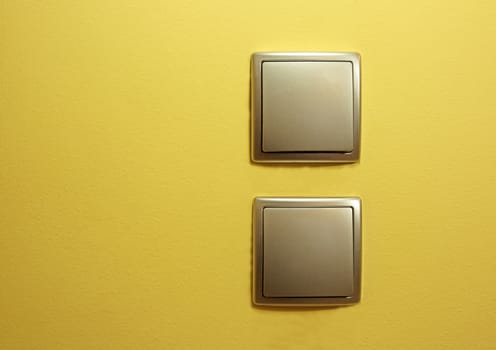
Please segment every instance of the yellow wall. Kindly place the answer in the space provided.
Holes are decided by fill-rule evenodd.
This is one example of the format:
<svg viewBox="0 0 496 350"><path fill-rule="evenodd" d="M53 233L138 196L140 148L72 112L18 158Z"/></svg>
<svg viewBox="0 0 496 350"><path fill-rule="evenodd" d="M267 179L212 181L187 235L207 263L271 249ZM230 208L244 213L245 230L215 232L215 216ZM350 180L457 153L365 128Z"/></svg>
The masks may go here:
<svg viewBox="0 0 496 350"><path fill-rule="evenodd" d="M495 211L496 181L496 3L490 0L419 1L312 1L148 0L23 1L3 0L0 9L0 349L494 349L496 345L496 215ZM249 61L251 52L273 50L359 51L362 55L363 107L362 158L360 164L336 166L260 166L249 162ZM258 195L331 196L360 195L363 199L364 242L362 303L353 307L303 311L253 309L250 300L251 242L251 202Z"/></svg>

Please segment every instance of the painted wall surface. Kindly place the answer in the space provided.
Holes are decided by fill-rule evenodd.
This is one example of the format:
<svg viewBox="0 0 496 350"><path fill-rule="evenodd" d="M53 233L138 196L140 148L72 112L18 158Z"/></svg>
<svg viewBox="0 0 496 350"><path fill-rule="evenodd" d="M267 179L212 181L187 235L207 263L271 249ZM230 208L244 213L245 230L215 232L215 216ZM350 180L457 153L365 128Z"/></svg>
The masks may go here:
<svg viewBox="0 0 496 350"><path fill-rule="evenodd" d="M2 0L0 10L0 349L492 349L496 348L496 94L496 2L488 0L414 1L294 1L90 0L80 1ZM249 62L252 51L356 51L362 53L363 110L362 157L359 164L332 166L260 166L249 162ZM345 308L294 311L252 308L250 297L251 259L251 203L256 195L325 196L361 195L363 202L363 303Z"/></svg>

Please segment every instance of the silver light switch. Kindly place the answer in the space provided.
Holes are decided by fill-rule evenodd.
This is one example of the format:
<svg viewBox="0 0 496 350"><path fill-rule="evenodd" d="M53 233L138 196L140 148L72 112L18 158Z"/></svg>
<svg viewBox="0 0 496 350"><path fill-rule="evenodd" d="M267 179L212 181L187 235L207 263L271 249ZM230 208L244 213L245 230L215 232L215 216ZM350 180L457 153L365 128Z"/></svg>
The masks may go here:
<svg viewBox="0 0 496 350"><path fill-rule="evenodd" d="M255 53L252 58L252 159L256 162L353 162L358 160L360 148L360 59L358 54L352 53Z"/></svg>
<svg viewBox="0 0 496 350"><path fill-rule="evenodd" d="M280 305L299 306L348 304L358 302L360 294L361 252L360 199L356 198L256 198L254 205L254 303L261 305Z"/></svg>
<svg viewBox="0 0 496 350"><path fill-rule="evenodd" d="M263 152L299 152L303 151L338 152L351 152L353 148L353 107L352 64L348 62L264 62L262 66L263 77L262 82L262 108Z"/></svg>
<svg viewBox="0 0 496 350"><path fill-rule="evenodd" d="M263 237L264 255L264 269L263 294L267 297L319 297L348 296L353 295L353 224L351 208L266 208L264 212L264 233Z"/></svg>

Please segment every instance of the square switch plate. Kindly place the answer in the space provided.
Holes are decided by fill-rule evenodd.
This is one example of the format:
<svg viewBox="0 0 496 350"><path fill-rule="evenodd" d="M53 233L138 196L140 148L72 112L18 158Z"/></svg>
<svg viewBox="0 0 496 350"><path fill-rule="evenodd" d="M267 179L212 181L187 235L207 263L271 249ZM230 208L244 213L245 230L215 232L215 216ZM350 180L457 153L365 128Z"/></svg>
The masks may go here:
<svg viewBox="0 0 496 350"><path fill-rule="evenodd" d="M257 162L332 162L354 162L359 159L360 149L360 56L355 53L255 53L252 57L251 75L252 93L252 161Z"/></svg>
<svg viewBox="0 0 496 350"><path fill-rule="evenodd" d="M253 211L254 216L253 231L254 244L253 255L253 302L257 305L282 306L325 306L357 303L360 299L361 279L361 203L359 198L274 198L260 197L255 199Z"/></svg>

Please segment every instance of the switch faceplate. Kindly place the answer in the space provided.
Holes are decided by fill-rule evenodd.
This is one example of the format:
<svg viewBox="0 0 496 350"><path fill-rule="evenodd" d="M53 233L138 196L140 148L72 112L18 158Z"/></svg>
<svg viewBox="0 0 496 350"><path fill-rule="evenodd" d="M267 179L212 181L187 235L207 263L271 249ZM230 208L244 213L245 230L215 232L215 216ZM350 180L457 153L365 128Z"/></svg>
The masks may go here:
<svg viewBox="0 0 496 350"><path fill-rule="evenodd" d="M353 162L358 160L360 148L360 62L359 55L354 53L257 53L252 56L252 160L256 162Z"/></svg>
<svg viewBox="0 0 496 350"><path fill-rule="evenodd" d="M361 207L359 198L265 198L261 197L254 200L254 217L253 302L258 305L305 306L318 306L348 304L359 302L360 297L361 251Z"/></svg>

